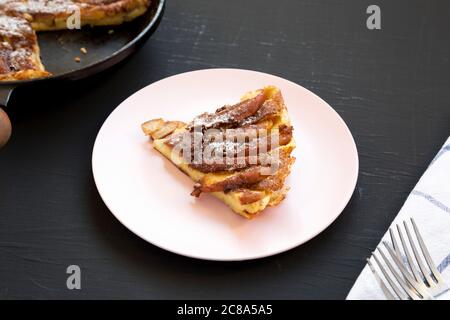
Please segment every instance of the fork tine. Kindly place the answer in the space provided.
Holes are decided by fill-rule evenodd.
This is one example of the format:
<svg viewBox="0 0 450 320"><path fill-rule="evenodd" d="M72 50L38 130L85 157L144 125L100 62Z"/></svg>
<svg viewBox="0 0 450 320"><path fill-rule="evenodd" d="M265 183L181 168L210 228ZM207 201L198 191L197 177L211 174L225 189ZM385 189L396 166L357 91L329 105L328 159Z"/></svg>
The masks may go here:
<svg viewBox="0 0 450 320"><path fill-rule="evenodd" d="M443 280L440 273L437 269L435 264L432 259L429 253L421 235L413 218L411 218L411 222L420 246L423 254L428 265L433 275L439 283L441 280L443 283Z"/></svg>
<svg viewBox="0 0 450 320"><path fill-rule="evenodd" d="M416 267L412 257L410 251L404 238L403 233L399 225L398 224L396 225L398 233L399 234L403 249L407 258L408 263L410 268L411 269L413 274L416 281L420 282L424 281L423 280L418 271Z"/></svg>
<svg viewBox="0 0 450 320"><path fill-rule="evenodd" d="M391 227L390 229L389 227L389 232L392 244L393 244L394 251L399 259L401 260L402 259L401 256L400 246L399 246L394 232Z"/></svg>
<svg viewBox="0 0 450 320"><path fill-rule="evenodd" d="M395 300L395 298L387 287L385 283L382 279L380 275L371 262L370 259L367 259L367 262L375 278L382 290L384 294L388 300Z"/></svg>
<svg viewBox="0 0 450 320"><path fill-rule="evenodd" d="M389 284L394 291L397 296L400 300L408 300L408 296L399 289L387 272L383 265L378 258L375 252L374 253L373 251L372 256L383 274L385 279L386 279Z"/></svg>
<svg viewBox="0 0 450 320"><path fill-rule="evenodd" d="M403 223L412 249L417 262L421 271L427 282L430 287L434 285L435 285L435 281L430 277L430 273L425 266L421 257L420 256L415 244L408 226L405 220Z"/></svg>
<svg viewBox="0 0 450 320"><path fill-rule="evenodd" d="M393 246L394 252L397 257L399 261L404 261L401 249L397 241L397 238L393 229L394 228L389 228L389 233L391 238L391 242ZM398 230L398 225L396 225L396 226ZM411 285L410 287L412 288ZM401 238L401 235L400 236Z"/></svg>
<svg viewBox="0 0 450 320"><path fill-rule="evenodd" d="M385 278L397 296L400 300L408 300L408 296L402 292L394 282L385 269L382 264L377 257L375 252L374 251L372 255L377 264Z"/></svg>
<svg viewBox="0 0 450 320"><path fill-rule="evenodd" d="M414 291L409 288L407 283L405 282L403 278L394 268L389 260L380 248L377 248L377 249L387 266L398 283L410 298L414 300L418 300L422 299L422 297L417 295Z"/></svg>
<svg viewBox="0 0 450 320"><path fill-rule="evenodd" d="M393 260L396 265L399 269L402 274L406 279L407 281L416 292L414 293L418 293L423 299L431 299L432 297L429 293L427 288L423 283L422 281L419 282L414 279L412 274L406 269L404 264L403 263L398 257L391 246L385 241L383 241L383 243Z"/></svg>

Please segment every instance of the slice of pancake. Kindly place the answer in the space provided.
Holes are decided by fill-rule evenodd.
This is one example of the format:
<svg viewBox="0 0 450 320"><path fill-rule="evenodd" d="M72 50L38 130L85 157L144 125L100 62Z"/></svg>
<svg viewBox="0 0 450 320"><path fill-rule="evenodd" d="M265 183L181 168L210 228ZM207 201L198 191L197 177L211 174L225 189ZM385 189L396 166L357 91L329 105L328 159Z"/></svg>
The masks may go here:
<svg viewBox="0 0 450 320"><path fill-rule="evenodd" d="M289 189L284 183L295 160L291 153L295 146L292 130L286 107L279 88L269 86L262 89L246 94L238 104L217 109L215 113L205 113L196 117L189 123L159 119L150 120L142 125L143 132L152 138L154 148L171 161L194 181L194 188L192 195L197 197L204 193L209 193L224 202L235 212L249 219L254 217L267 207L279 204L285 197ZM205 154L210 154L212 150L215 155L232 155L224 161L211 162L205 161ZM203 154L203 161L196 161L199 151ZM206 138L209 132L213 132L214 139ZM266 141L265 149L261 148L260 141ZM199 144L192 143L199 134ZM241 138L239 142L237 136Z"/></svg>
<svg viewBox="0 0 450 320"><path fill-rule="evenodd" d="M45 71L40 59L36 35L28 21L22 18L9 16L0 14L0 81L9 81L20 80L44 77L50 74Z"/></svg>
<svg viewBox="0 0 450 320"><path fill-rule="evenodd" d="M70 29L75 28L74 20L67 20L78 16L80 20L80 26L89 25L93 26L110 25L117 25L127 21L130 21L146 12L150 4L150 0L0 0L0 9L9 14L24 17L30 22L34 30L39 31Z"/></svg>

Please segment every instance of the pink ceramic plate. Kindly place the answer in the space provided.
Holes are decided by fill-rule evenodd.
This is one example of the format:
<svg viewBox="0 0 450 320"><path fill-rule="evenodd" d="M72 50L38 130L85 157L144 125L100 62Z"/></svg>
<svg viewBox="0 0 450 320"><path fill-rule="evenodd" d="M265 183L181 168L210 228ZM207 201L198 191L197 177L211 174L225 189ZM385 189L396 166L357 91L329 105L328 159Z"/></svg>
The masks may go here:
<svg viewBox="0 0 450 320"><path fill-rule="evenodd" d="M352 135L343 120L326 102L306 89L290 81L271 75L252 71L232 69L211 69L180 74L149 85L131 96L116 108L104 123L94 145L92 164L96 186L105 203L118 220L138 236L159 247L175 253L191 257L210 260L245 260L270 256L293 248L311 239L332 223L344 209L354 191L358 174L358 154ZM247 220L235 214L226 205L205 193L198 199L191 197L193 182L152 148L150 141L142 133L140 125L147 120L160 117L167 119L188 121L200 113L213 110L225 104L234 104L245 92L260 88L267 85L275 85L281 89L295 130L294 134L297 144L293 154L297 159L287 183L292 187L286 199L279 206L266 209L258 218Z"/></svg>

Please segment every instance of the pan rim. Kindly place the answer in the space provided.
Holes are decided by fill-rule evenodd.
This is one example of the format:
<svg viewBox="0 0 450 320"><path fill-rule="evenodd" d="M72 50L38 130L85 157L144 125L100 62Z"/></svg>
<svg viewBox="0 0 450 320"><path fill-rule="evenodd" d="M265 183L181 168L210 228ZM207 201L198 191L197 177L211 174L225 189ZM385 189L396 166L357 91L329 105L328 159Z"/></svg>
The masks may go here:
<svg viewBox="0 0 450 320"><path fill-rule="evenodd" d="M78 73L95 67L115 58L117 56L118 56L140 41L146 34L152 30L154 26L160 19L162 15L164 8L166 0L159 0L159 2L155 12L151 20L139 34L121 48L102 60L94 62L79 69L71 71L54 76L33 79L21 80L8 81L0 82L0 88L2 87L13 88L23 84L36 83L40 83L45 81L54 80L68 79Z"/></svg>

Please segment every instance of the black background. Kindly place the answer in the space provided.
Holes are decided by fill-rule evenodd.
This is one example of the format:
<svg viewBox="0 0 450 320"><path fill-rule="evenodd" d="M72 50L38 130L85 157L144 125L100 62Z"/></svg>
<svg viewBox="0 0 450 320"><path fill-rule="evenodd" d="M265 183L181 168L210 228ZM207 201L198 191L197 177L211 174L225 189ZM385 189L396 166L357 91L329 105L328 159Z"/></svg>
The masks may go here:
<svg viewBox="0 0 450 320"><path fill-rule="evenodd" d="M9 111L15 126L11 142L0 152L0 298L233 298L344 299L370 254L420 176L450 133L450 2L421 0L369 1L310 0L306 1L169 0L161 26L143 48L124 63L92 78L72 83L34 86L17 90L12 98ZM91 156L94 139L103 121L118 104L134 92L152 82L181 72L212 67L232 67L258 70L282 76L312 90L334 107L347 123L355 138L360 155L360 176L354 196L340 218L319 236L302 246L285 253L261 260L238 263L219 263L200 261L174 255L150 245L127 230L110 214L97 193L91 173ZM82 267L82 290L67 290L65 268L73 263ZM365 27L368 4L379 4L382 14L382 30L370 31Z"/></svg>

